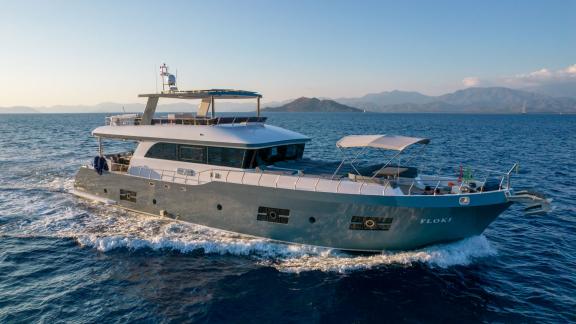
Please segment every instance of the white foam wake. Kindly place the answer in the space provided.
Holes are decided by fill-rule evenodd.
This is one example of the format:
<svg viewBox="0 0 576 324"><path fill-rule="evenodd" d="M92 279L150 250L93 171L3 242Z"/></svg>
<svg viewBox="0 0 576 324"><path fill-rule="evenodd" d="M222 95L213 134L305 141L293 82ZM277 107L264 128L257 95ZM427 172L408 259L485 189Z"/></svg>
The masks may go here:
<svg viewBox="0 0 576 324"><path fill-rule="evenodd" d="M328 272L336 272L343 273L360 270L364 270L376 268L388 265L399 265L408 266L418 263L423 263L433 267L438 267L445 268L456 265L468 265L478 258L490 256L496 254L496 250L492 248L485 236L476 236L453 243L441 245L437 245L413 251L395 252L383 252L379 254L363 256L351 255L343 252L333 251L327 254L314 255L283 259L273 265L281 271L292 272L297 272L318 270Z"/></svg>
<svg viewBox="0 0 576 324"><path fill-rule="evenodd" d="M138 249L147 248L157 250L167 249L187 253L200 250L208 254L226 254L252 257L261 265L274 267L282 272L322 271L343 273L353 271L376 268L388 265L398 265L409 266L416 263L423 263L433 267L445 268L455 265L468 265L478 258L495 255L496 251L484 236L477 236L449 244L437 245L413 251L395 252L385 252L373 255L356 255L332 249L301 245L280 243L264 239L253 238L196 225L128 213L120 217L111 213L105 218L106 228L104 232L97 230L93 233L84 233L75 236L81 245L95 248L104 252L119 248ZM102 226L90 226L97 229Z"/></svg>

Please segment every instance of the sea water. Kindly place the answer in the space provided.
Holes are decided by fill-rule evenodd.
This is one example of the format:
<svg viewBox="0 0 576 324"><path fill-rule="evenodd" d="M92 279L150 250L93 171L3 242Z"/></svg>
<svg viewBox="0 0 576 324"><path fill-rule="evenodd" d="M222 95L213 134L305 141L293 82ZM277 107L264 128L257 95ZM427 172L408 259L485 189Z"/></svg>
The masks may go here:
<svg viewBox="0 0 576 324"><path fill-rule="evenodd" d="M342 157L334 144L340 137L351 134L395 134L432 138L431 146L415 162L422 169L457 175L461 166L477 166L506 171L516 162L520 162L520 171L512 177L512 186L534 188L553 199L553 210L547 215L524 215L521 206L513 206L490 225L483 235L448 244L436 245L413 251L385 251L379 254L352 254L332 249L286 244L251 238L163 218L142 215L79 199L70 194L75 173L82 164L88 164L97 151L97 144L90 131L104 122L104 114L0 115L0 323L58 322L278 322L506 321L535 322L539 321L576 322L576 115L458 115L343 113L270 113L268 123L300 132L313 138L305 153L306 157L337 160ZM132 144L106 141L106 152L122 151ZM367 156L376 162L383 158L374 152Z"/></svg>

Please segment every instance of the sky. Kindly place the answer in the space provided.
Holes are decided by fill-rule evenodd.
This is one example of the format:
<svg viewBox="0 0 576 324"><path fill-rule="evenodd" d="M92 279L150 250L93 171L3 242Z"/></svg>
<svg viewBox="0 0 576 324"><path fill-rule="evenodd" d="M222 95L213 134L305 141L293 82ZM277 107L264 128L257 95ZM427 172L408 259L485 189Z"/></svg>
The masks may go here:
<svg viewBox="0 0 576 324"><path fill-rule="evenodd" d="M304 0L282 1L104 1L19 0L2 2L0 13L0 57L2 64L0 79L0 107L18 106L89 105L105 102L133 103L141 101L136 94L155 92L158 68L165 61L178 76L179 89L232 88L260 91L266 103L304 96L341 98L397 89L415 91L430 95L437 95L470 86L507 84L520 86L523 79L538 80L576 76L576 0L518 1L372 1Z"/></svg>

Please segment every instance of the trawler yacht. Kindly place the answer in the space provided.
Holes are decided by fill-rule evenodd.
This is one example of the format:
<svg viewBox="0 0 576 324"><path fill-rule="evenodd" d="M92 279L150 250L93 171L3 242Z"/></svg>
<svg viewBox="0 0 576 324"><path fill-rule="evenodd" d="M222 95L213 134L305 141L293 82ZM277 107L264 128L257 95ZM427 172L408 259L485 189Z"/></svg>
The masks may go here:
<svg viewBox="0 0 576 324"><path fill-rule="evenodd" d="M340 163L305 159L304 149L310 138L295 132L266 124L266 117L260 116L260 95L256 92L220 89L187 91L172 89L159 93L139 95L148 99L144 114L125 114L106 118L106 125L94 129L92 133L99 141L99 151L92 164L81 167L76 176L74 193L81 197L119 206L131 210L252 236L287 242L358 251L381 251L387 249L411 249L431 244L457 240L479 234L515 201L530 203L528 209L530 213L545 212L548 205L543 197L527 192L514 193L510 185L510 177L515 167L501 174L488 173L478 180L463 172L456 176L448 177L425 175L414 167L394 162L411 147L426 146L430 139L390 135L346 135L335 144L342 152L353 151ZM256 117L218 117L215 113L215 101L222 99L256 99ZM154 115L159 98L196 99L201 101L197 114L170 114L162 117ZM383 163L362 164L359 156L369 149L392 151L392 158ZM105 152L104 140L126 140L138 142L134 152Z"/></svg>

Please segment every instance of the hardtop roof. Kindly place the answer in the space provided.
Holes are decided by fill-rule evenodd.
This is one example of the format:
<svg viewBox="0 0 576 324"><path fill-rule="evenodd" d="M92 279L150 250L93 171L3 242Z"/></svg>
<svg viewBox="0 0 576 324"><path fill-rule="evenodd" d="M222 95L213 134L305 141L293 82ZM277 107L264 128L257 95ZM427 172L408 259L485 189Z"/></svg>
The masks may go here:
<svg viewBox="0 0 576 324"><path fill-rule="evenodd" d="M154 97L163 98L186 99L203 99L207 98L226 99L249 99L262 98L262 95L256 92L251 91L228 89L209 89L205 90L198 90L176 91L170 91L158 93L148 94L139 94L138 97Z"/></svg>
<svg viewBox="0 0 576 324"><path fill-rule="evenodd" d="M213 125L209 126L203 125L194 126L178 125L165 126L159 125L115 126L102 126L95 129L92 134L98 137L142 141L165 142L185 144L224 147L253 148L261 148L287 144L295 144L308 142L310 138L301 134L275 126L260 124L252 124L242 125L227 124L223 125Z"/></svg>

